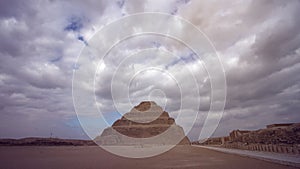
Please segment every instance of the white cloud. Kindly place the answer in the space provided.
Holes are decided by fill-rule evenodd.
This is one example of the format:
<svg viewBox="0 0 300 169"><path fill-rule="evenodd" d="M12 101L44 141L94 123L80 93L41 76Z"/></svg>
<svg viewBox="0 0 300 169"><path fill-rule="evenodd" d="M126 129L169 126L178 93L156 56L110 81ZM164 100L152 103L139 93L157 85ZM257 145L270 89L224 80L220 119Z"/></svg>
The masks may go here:
<svg viewBox="0 0 300 169"><path fill-rule="evenodd" d="M180 16L189 21L206 34L215 46L220 56L225 69L228 87L228 94L225 114L216 133L218 135L223 135L230 130L238 128L247 128L252 129L264 126L266 121L260 119L268 119L267 123L296 121L300 120L297 114L300 88L298 75L300 70L299 64L300 24L298 20L300 5L299 1L268 1L264 0L258 1L251 0L243 1L236 0L228 2L215 1L152 1L114 1L90 1L41 1L37 4L33 1L26 3L18 1L1 2L0 9L0 92L0 122L1 126L0 137L19 137L29 135L44 135L49 132L49 128L54 128L62 138L66 133L75 137L82 137L82 131L76 130L65 124L76 115L73 109L71 86L72 75L74 67L80 69L80 65L74 66L78 55L82 48L98 29L103 27L109 23L125 16L139 12L159 12L168 13ZM159 88L163 91L168 100L166 108L176 118L178 114L180 91L176 83L180 83L185 102L192 107L197 99L195 94L199 88L201 99L200 116L205 119L210 100L211 82L205 69L217 70L218 66L214 64L210 54L205 54L193 60L189 57L190 51L180 43L170 38L152 35L146 35L131 38L122 42L111 51L99 68L100 72L97 76L96 91L101 109L106 113L114 111L111 93L111 85L110 81L119 64L124 64L117 70L121 70L115 78L115 85L120 106L123 112L129 111L130 105L126 104L128 91L132 103L136 104L141 100L147 99L152 90ZM128 77L132 77L136 72L147 67L158 67L172 75L177 81L164 74L152 70L145 73L136 75L132 86L128 90ZM149 23L142 21L149 25L156 24L158 29L179 30L185 29L183 25L175 25L171 28L162 23ZM185 40L192 40L196 36L190 32L181 32ZM127 56L140 52L145 48L152 51L142 56ZM190 123L190 116L186 115L180 123L184 126ZM203 124L204 119L197 119L198 123L195 128L200 129ZM105 41L99 41L99 48L109 44ZM191 137L196 139L199 132L193 130ZM89 81L85 84L90 91L94 90ZM214 92L222 94L217 84ZM167 53L162 54L156 51L169 51L172 56ZM192 74L196 75L197 88L193 79ZM135 27L136 33L144 31L140 28ZM122 31L123 27L116 30L109 30L107 32ZM19 124L19 127L10 127L12 124ZM151 56L151 52L156 52L156 57ZM196 112L199 108L191 110ZM39 127L34 128L33 124ZM33 128L27 130L23 128Z"/></svg>

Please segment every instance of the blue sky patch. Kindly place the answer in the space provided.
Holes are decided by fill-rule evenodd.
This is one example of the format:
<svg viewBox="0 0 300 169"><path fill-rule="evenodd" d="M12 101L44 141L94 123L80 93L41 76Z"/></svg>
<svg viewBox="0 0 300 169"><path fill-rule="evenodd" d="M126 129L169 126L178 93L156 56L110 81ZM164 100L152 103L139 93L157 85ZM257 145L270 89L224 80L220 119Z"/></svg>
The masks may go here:
<svg viewBox="0 0 300 169"><path fill-rule="evenodd" d="M64 57L61 55L59 56L58 56L49 60L51 63L54 63L59 61Z"/></svg>
<svg viewBox="0 0 300 169"><path fill-rule="evenodd" d="M110 125L111 125L117 120L121 118L123 116L118 112L111 112L107 113L103 113L104 118L106 122Z"/></svg>
<svg viewBox="0 0 300 169"><path fill-rule="evenodd" d="M170 63L165 66L165 69L169 69L168 68L177 64L181 62L187 63L195 61L197 59L196 56L198 55L193 52L190 52L189 54L185 56L184 54L184 56L180 56L178 59L174 60Z"/></svg>
<svg viewBox="0 0 300 169"><path fill-rule="evenodd" d="M75 62L72 66L73 71L74 70L78 70L80 67L80 65L76 63Z"/></svg>
<svg viewBox="0 0 300 169"><path fill-rule="evenodd" d="M86 45L88 45L87 41L85 39L82 35L80 35L76 38L80 41L81 41Z"/></svg>
<svg viewBox="0 0 300 169"><path fill-rule="evenodd" d="M80 17L76 17L75 16L71 17L68 21L68 25L64 28L64 30L69 31L79 32L83 27L82 19Z"/></svg>
<svg viewBox="0 0 300 169"><path fill-rule="evenodd" d="M66 125L72 128L77 128L81 127L79 120L78 121L77 117L72 117L72 118L67 121L66 120Z"/></svg>

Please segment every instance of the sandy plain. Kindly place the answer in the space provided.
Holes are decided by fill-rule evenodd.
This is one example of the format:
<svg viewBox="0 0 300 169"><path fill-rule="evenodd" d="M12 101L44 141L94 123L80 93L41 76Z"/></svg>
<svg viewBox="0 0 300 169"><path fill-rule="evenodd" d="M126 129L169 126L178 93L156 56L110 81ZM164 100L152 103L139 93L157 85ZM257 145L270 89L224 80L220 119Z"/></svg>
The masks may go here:
<svg viewBox="0 0 300 169"><path fill-rule="evenodd" d="M124 169L292 169L296 167L287 166L274 163L232 154L228 154L198 147L188 146L177 146L166 152L157 156L148 158L126 158L114 155L96 146L0 146L0 169L62 169Z"/></svg>

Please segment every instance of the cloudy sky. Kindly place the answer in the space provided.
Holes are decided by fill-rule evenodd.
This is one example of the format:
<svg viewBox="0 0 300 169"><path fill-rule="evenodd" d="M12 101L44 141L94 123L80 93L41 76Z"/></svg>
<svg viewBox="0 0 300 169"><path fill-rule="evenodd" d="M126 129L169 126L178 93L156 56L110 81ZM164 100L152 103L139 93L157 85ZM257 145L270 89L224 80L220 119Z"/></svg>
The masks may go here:
<svg viewBox="0 0 300 169"><path fill-rule="evenodd" d="M233 0L227 2L212 0L208 1L186 0L150 0L146 1L134 0L103 1L95 0L80 1L32 0L27 1L9 0L11 1L0 1L0 138L16 138L32 136L48 137L52 132L55 137L70 138L88 138L79 122L74 108L72 94L72 84L73 72L84 70L86 74L81 74L74 82L80 87L95 93L95 104L109 124L143 100L154 100L168 111L172 117L176 118L177 123L183 126L191 139L198 139L202 128L209 114L213 112L208 113L211 104L222 102L222 96L226 93L226 102L220 123L213 135L222 136L234 129L258 129L272 123L300 122L300 13L300 2L296 0ZM185 27L179 20L183 19L200 30L199 36L206 37L215 48L215 55L203 49L203 53L196 53L179 40L166 36L155 34L141 34L121 41L102 58L96 58L104 53L98 51L82 62L89 61L96 68L96 72L82 67L79 57L82 51L96 44L101 48L109 45L111 39L100 39L107 35L111 36L127 30L124 25L116 29L109 29L101 35L100 31L119 20L143 12L155 12L168 14L172 17L178 18L178 24L171 24L159 17L155 23L145 20L130 21L126 26L139 33L146 29L135 25L139 24L151 26L155 25L159 33L178 31L183 41L196 41L198 36ZM88 83L83 79L91 72L94 76L94 83ZM89 115L85 121L94 124L99 122ZM226 74L217 73L221 68ZM217 53L220 61L216 64ZM217 94L213 99L212 92Z"/></svg>

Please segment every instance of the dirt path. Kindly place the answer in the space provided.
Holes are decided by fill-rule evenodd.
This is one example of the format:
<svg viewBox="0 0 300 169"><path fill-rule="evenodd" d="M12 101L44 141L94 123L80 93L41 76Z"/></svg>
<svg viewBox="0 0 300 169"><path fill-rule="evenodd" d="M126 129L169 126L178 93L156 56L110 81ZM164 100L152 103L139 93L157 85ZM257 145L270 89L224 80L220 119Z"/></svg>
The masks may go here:
<svg viewBox="0 0 300 169"><path fill-rule="evenodd" d="M179 146L165 153L155 157L143 159L132 159L119 157L111 154L95 146L85 147L73 147L0 147L0 169L33 169L37 168L50 169L70 168L75 169L91 169L95 168L100 169L147 169L152 168L156 169L160 168L187 169L191 168L200 169L269 169L290 169L294 168L282 165L250 158L240 156L231 154L227 154L197 147L187 146Z"/></svg>

